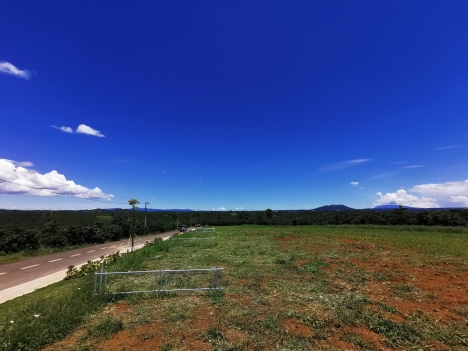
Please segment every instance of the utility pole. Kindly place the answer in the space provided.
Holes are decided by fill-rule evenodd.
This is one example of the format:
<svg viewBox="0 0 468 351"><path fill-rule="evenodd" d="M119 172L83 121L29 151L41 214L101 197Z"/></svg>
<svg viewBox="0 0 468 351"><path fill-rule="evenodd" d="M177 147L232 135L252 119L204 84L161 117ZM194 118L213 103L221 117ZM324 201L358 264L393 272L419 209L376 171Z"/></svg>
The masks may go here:
<svg viewBox="0 0 468 351"><path fill-rule="evenodd" d="M128 200L129 205L132 206L133 212L133 218L132 223L133 221L133 226L131 236L131 242L132 246L131 250L133 253L134 249L134 245L135 227L135 223L136 225L135 218L135 209L139 208L136 205L140 203L137 199L130 199L132 200Z"/></svg>
<svg viewBox="0 0 468 351"><path fill-rule="evenodd" d="M146 215L147 205L151 203L149 202L145 202L145 214L144 223L145 229L145 233L146 235L146 230L147 226L146 221Z"/></svg>

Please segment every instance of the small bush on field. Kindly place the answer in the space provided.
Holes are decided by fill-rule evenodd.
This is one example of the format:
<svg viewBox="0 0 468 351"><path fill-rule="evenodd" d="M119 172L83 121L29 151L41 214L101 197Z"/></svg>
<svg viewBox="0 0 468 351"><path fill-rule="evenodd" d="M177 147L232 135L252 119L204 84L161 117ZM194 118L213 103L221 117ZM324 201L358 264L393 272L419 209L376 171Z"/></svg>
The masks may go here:
<svg viewBox="0 0 468 351"><path fill-rule="evenodd" d="M419 298L420 296L418 289L416 289L413 285L409 284L404 284L400 285L395 285L390 287L391 290L393 295L401 298L405 300L415 300Z"/></svg>
<svg viewBox="0 0 468 351"><path fill-rule="evenodd" d="M396 348L410 344L418 342L420 338L420 333L405 323L399 323L388 320L381 320L374 326L370 329L377 333L382 334L386 336L385 343L392 348Z"/></svg>
<svg viewBox="0 0 468 351"><path fill-rule="evenodd" d="M351 294L353 293L340 297L335 303L335 318L339 321L346 325L353 326L360 326L358 325L366 326L371 325L377 321L379 317L376 312L367 307L366 304L369 303L368 299L362 295L358 294Z"/></svg>
<svg viewBox="0 0 468 351"><path fill-rule="evenodd" d="M212 343L215 339L216 340L224 339L224 336L221 330L215 327L211 327L201 334L204 341Z"/></svg>
<svg viewBox="0 0 468 351"><path fill-rule="evenodd" d="M106 267L110 264L117 261L121 255L117 252L107 256L101 256L99 261L89 261L78 269L72 265L68 267L64 280L75 279L86 275L90 273L93 273L98 270L101 266Z"/></svg>
<svg viewBox="0 0 468 351"><path fill-rule="evenodd" d="M305 264L304 265L304 269L311 274L317 274L321 272L321 268L324 268L328 266L328 264L322 260L320 259L315 259Z"/></svg>
<svg viewBox="0 0 468 351"><path fill-rule="evenodd" d="M383 310L390 313L394 314L398 314L399 312L399 310L395 307L387 305L382 303L381 305L380 303L380 306L382 309Z"/></svg>
<svg viewBox="0 0 468 351"><path fill-rule="evenodd" d="M169 351L174 350L176 346L175 347L174 343L170 342L167 342L163 344L160 349L162 351Z"/></svg>

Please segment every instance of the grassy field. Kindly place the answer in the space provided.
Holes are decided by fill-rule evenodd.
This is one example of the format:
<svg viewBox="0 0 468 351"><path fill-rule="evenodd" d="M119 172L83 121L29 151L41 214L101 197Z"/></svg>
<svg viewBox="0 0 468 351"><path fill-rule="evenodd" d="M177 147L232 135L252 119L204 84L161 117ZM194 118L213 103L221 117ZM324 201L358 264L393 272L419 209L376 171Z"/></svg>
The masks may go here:
<svg viewBox="0 0 468 351"><path fill-rule="evenodd" d="M196 293L129 295L109 298L92 295L90 277L60 283L24 297L0 305L0 350L35 350L49 342L48 350L322 350L468 350L468 268L466 259L468 252L468 230L462 228L349 226L266 227L261 226L217 227L216 241L186 241L158 243L123 258L109 269L114 271L221 267L225 269L224 290L222 294ZM116 279L110 286L129 289L155 280L149 276L147 281L130 278ZM197 280L178 281L180 285L209 285L209 277L201 275Z"/></svg>

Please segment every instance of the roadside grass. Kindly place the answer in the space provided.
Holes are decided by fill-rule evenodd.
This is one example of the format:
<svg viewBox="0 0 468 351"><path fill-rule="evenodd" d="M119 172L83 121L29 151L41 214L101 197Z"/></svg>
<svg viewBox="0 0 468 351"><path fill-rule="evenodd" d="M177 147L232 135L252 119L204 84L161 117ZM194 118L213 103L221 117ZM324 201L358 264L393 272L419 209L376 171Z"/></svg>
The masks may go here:
<svg viewBox="0 0 468 351"><path fill-rule="evenodd" d="M391 266L380 267L387 258L401 262L402 267L440 266L451 273L467 274L464 258L468 252L468 230L457 228L332 226L283 227L241 226L217 228L215 245L194 241L158 242L132 254L125 256L110 267L108 271L175 269L225 267L224 292L98 296L92 294L90 277L58 283L59 289L46 289L9 302L10 309L0 304L0 315L17 313L18 322L10 325L7 317L0 321L0 346L9 341L7 350L34 350L59 340L74 330L77 337L50 346L47 350L80 350L111 349L117 339L129 349L180 350L202 349L223 350L327 350L352 349L375 350L384 348L397 349L437 349L437 345L463 351L468 345L468 326L466 322L466 307L453 305L453 315L459 316L459 320L442 320L428 312L419 311L420 299L428 294L413 283L409 274ZM47 333L31 331L41 318L30 317L31 308L24 312L23 305L43 308L41 314L49 308L55 310L41 326ZM147 278L127 277L115 280L114 284L122 284L131 289L143 284L154 285L156 277ZM199 276L172 281L180 287L207 284L211 277ZM73 312L78 316L60 330L58 325ZM423 299L425 304L436 303L445 296L443 288L438 299ZM74 284L86 285L85 293L79 292ZM201 234L186 233L177 237L186 238ZM67 306L75 298L77 307ZM409 313L407 303L415 307ZM382 295L372 295L377 289ZM207 237L214 233L203 233ZM25 339L27 332L32 336ZM18 330L9 329L14 325ZM45 290L51 297L44 295Z"/></svg>

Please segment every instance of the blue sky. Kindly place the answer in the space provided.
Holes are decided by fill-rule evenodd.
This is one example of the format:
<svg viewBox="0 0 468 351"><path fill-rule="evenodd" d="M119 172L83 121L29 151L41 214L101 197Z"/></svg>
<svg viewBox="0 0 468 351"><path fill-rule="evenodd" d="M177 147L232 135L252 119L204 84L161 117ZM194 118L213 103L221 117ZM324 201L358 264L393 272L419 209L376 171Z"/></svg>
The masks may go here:
<svg viewBox="0 0 468 351"><path fill-rule="evenodd" d="M125 207L126 200L135 197L155 208L229 209L306 209L334 203L362 209L388 203L425 207L468 207L468 171L467 146L468 116L468 3L464 1L422 1L136 1L132 2L98 1L16 1L4 3L0 12L0 160L0 178L13 183L0 182L0 208L39 209L75 209L99 207ZM57 195L53 192L104 201L108 204Z"/></svg>

